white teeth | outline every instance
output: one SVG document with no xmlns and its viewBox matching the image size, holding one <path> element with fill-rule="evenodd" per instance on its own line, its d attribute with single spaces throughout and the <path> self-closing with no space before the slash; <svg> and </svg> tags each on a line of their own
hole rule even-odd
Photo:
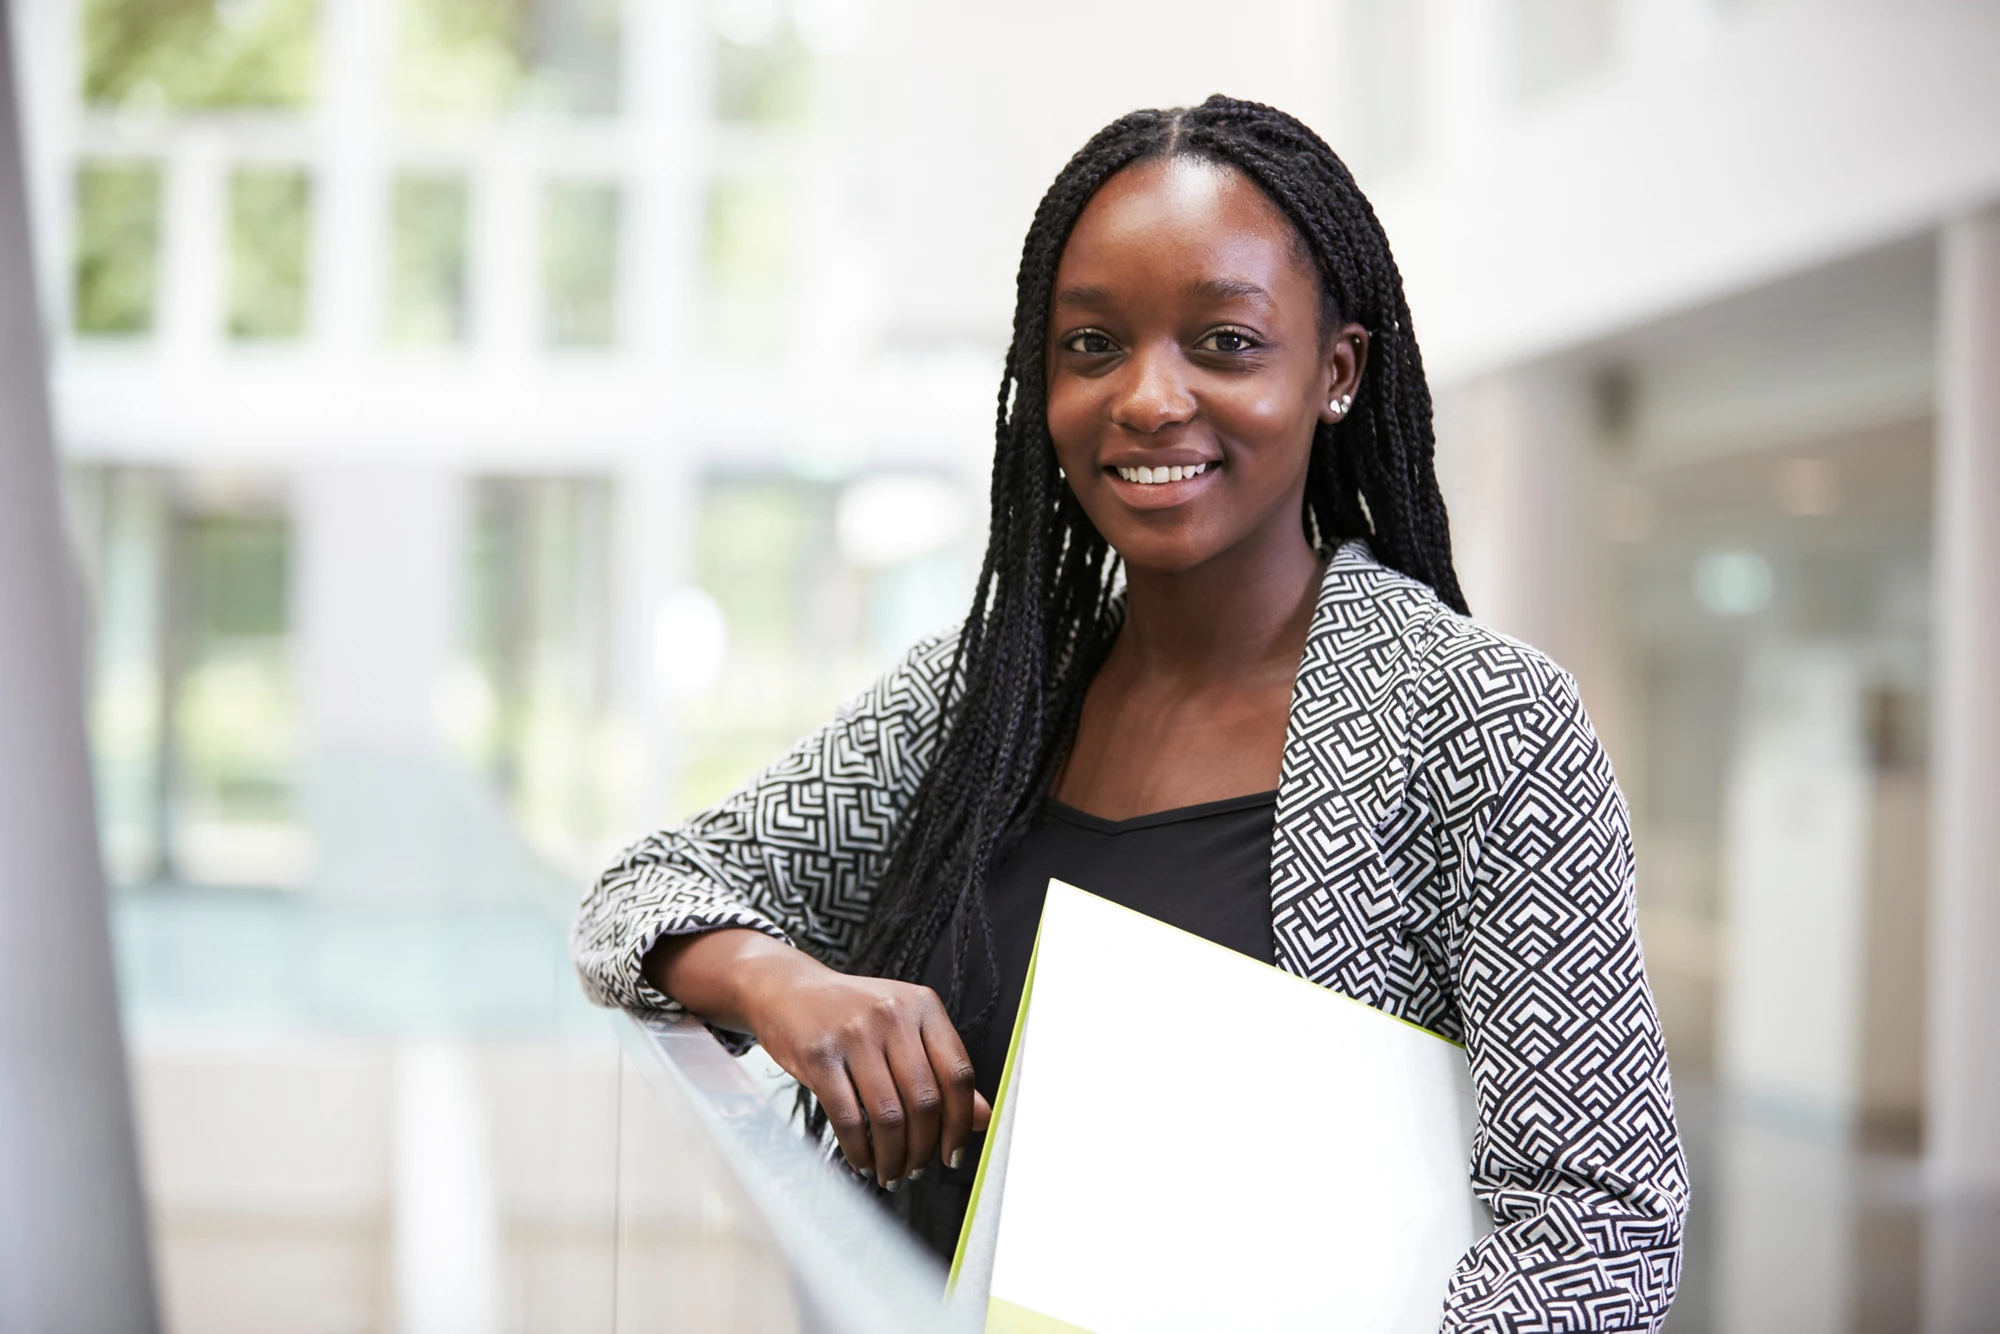
<svg viewBox="0 0 2000 1334">
<path fill-rule="evenodd" d="M 1157 484 L 1187 480 L 1200 476 L 1207 470 L 1207 463 L 1187 466 L 1137 467 L 1117 467 L 1116 472 L 1124 480 L 1141 484 Z"/>
</svg>

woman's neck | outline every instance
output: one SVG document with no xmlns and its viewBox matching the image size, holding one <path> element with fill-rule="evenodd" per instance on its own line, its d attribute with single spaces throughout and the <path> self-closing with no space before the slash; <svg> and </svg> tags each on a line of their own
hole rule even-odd
<svg viewBox="0 0 2000 1334">
<path fill-rule="evenodd" d="M 1324 565 L 1295 522 L 1262 539 L 1255 537 L 1192 570 L 1172 573 L 1127 569 L 1127 615 L 1115 649 L 1139 675 L 1193 678 L 1234 678 L 1268 664 L 1294 669 L 1309 629 Z"/>
</svg>

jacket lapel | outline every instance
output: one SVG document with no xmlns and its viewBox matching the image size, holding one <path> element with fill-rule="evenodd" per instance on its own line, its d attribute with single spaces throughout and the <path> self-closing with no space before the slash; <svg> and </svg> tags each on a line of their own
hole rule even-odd
<svg viewBox="0 0 2000 1334">
<path fill-rule="evenodd" d="M 1389 986 L 1408 947 L 1401 942 L 1402 896 L 1381 851 L 1378 833 L 1402 804 L 1417 662 L 1443 608 L 1403 577 L 1379 565 L 1362 542 L 1350 542 L 1337 550 L 1326 571 L 1291 701 L 1272 847 L 1272 913 L 1278 967 L 1378 1007 L 1394 1009 Z"/>
</svg>

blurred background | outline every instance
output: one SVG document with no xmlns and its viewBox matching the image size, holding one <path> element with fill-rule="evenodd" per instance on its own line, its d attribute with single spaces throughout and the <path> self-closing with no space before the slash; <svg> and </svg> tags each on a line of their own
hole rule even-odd
<svg viewBox="0 0 2000 1334">
<path fill-rule="evenodd" d="M 1999 755 L 1952 738 L 2000 661 L 2000 637 L 1953 631 L 1953 609 L 1995 598 L 2000 488 L 1954 486 L 2000 446 L 2000 284 L 1970 280 L 2000 265 L 2000 7 L 1968 0 L 1245 0 L 934 5 L 912 0 L 12 0 L 36 252 L 70 532 L 88 594 L 90 741 L 157 1276 L 174 1331 L 787 1329 L 725 1200 L 663 1160 L 654 1197 L 619 1184 L 616 1104 L 636 1095 L 567 967 L 562 933 L 580 887 L 622 843 L 722 796 L 966 604 L 984 535 L 984 480 L 1019 244 L 1042 188 L 1091 131 L 1121 111 L 1226 93 L 1275 102 L 1315 125 L 1356 170 L 1396 245 L 1439 403 L 1439 460 L 1472 609 L 1575 671 L 1634 811 L 1642 940 L 1666 1027 L 1697 1193 L 1674 1332 L 1998 1329 L 2000 1001 L 1972 961 L 2000 953 L 2000 896 L 1975 793 L 2000 791 Z M 647 1273 L 615 1272 L 612 1235 L 638 1226 L 659 1246 Z"/>
</svg>

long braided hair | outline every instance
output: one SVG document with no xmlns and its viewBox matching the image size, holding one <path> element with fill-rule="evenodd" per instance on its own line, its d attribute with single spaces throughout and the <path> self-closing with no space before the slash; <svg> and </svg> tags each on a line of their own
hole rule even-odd
<svg viewBox="0 0 2000 1334">
<path fill-rule="evenodd" d="M 1324 331 L 1351 319 L 1370 331 L 1370 352 L 1352 410 L 1338 423 L 1317 425 L 1301 521 L 1321 545 L 1364 536 L 1380 561 L 1432 587 L 1450 607 L 1466 610 L 1453 568 L 1446 514 L 1433 471 L 1432 405 L 1396 264 L 1376 216 L 1338 156 L 1306 125 L 1273 107 L 1217 96 L 1193 108 L 1134 111 L 1102 129 L 1067 163 L 1041 201 L 1023 247 L 1012 336 L 999 394 L 988 547 L 947 681 L 935 755 L 875 893 L 854 960 L 855 971 L 904 980 L 919 979 L 940 940 L 950 933 L 949 1013 L 963 1032 L 989 1021 L 995 1002 L 964 1014 L 969 965 L 997 978 L 993 937 L 983 904 L 989 873 L 1018 840 L 1055 777 L 1075 731 L 1085 692 L 1118 629 L 1113 601 L 1118 562 L 1059 474 L 1046 417 L 1047 325 L 1057 267 L 1070 232 L 1088 201 L 1112 175 L 1140 161 L 1185 155 L 1232 166 L 1258 185 L 1290 220 L 1320 279 Z"/>
</svg>

